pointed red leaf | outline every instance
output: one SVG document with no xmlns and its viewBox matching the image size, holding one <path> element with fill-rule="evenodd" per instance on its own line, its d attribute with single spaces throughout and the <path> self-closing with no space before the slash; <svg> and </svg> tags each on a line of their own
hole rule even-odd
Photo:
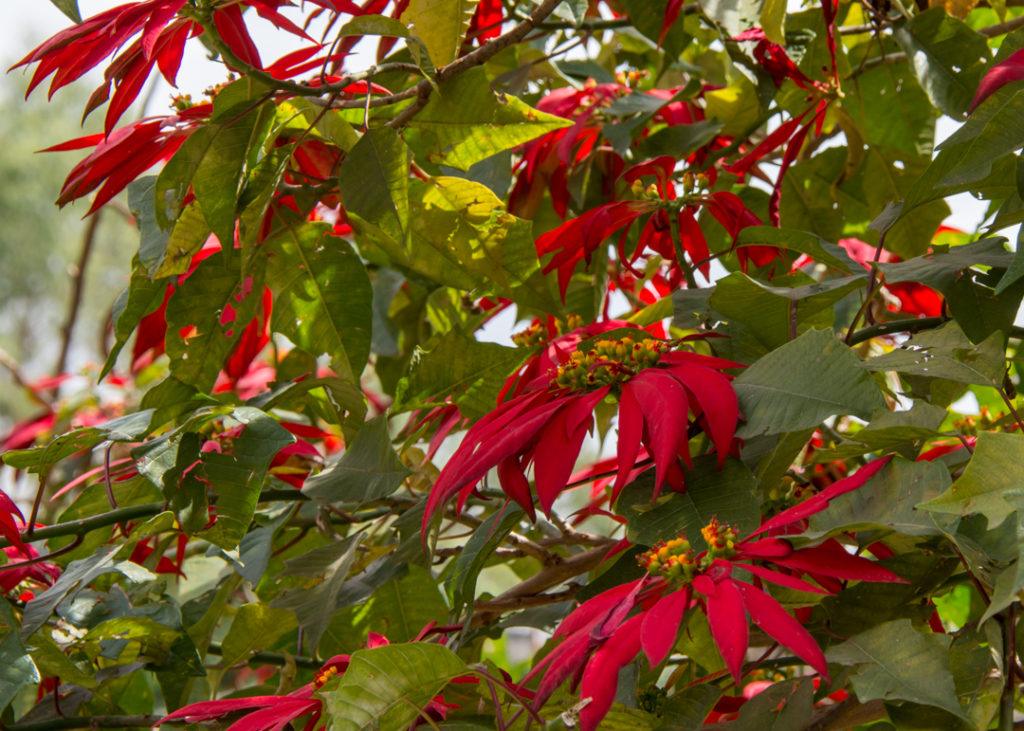
<svg viewBox="0 0 1024 731">
<path fill-rule="evenodd" d="M 632 604 L 627 598 L 637 593 L 641 585 L 646 582 L 643 578 L 638 580 L 609 589 L 589 599 L 571 612 L 559 625 L 553 634 L 553 638 L 557 638 L 582 631 L 589 633 L 592 626 L 604 620 L 613 608 L 623 603 Z"/>
<path fill-rule="evenodd" d="M 580 731 L 594 731 L 607 713 L 616 696 L 619 670 L 633 660 L 640 648 L 639 632 L 642 615 L 636 615 L 625 622 L 612 638 L 595 652 L 583 673 L 579 692 L 582 699 L 591 698 L 590 702 L 580 712 Z"/>
<path fill-rule="evenodd" d="M 824 510 L 832 499 L 848 492 L 858 489 L 882 469 L 890 461 L 891 457 L 885 457 L 860 468 L 857 472 L 834 483 L 823 491 L 803 502 L 778 514 L 763 524 L 749 536 L 752 537 L 761 533 L 775 530 L 804 519 Z"/>
<path fill-rule="evenodd" d="M 499 463 L 497 468 L 499 481 L 503 491 L 526 511 L 531 520 L 535 522 L 536 518 L 529 482 L 518 459 L 514 456 L 506 459 Z"/>
<path fill-rule="evenodd" d="M 614 503 L 625 484 L 637 460 L 643 434 L 643 413 L 633 393 L 631 382 L 627 382 L 623 385 L 619 400 L 617 458 L 618 466 L 616 479 L 612 491 L 611 502 Z"/>
<path fill-rule="evenodd" d="M 704 276 L 710 280 L 710 253 L 706 239 L 702 230 L 696 219 L 692 210 L 689 206 L 684 206 L 679 212 L 677 218 L 680 234 L 680 239 L 682 247 L 693 263 Z"/>
<path fill-rule="evenodd" d="M 997 90 L 1006 84 L 1024 79 L 1024 48 L 1013 53 L 1005 59 L 995 64 L 986 72 L 981 81 L 972 100 L 969 110 L 970 114 L 986 99 Z"/>
<path fill-rule="evenodd" d="M 774 599 L 762 591 L 748 584 L 737 582 L 736 586 L 740 593 L 747 611 L 754 622 L 771 637 L 805 661 L 828 681 L 828 670 L 824 655 L 821 649 L 807 630 Z"/>
<path fill-rule="evenodd" d="M 641 645 L 652 670 L 666 658 L 674 645 L 677 637 L 684 613 L 689 605 L 690 597 L 689 588 L 670 592 L 657 601 L 653 607 L 645 612 L 640 634 Z"/>
<path fill-rule="evenodd" d="M 689 453 L 686 447 L 689 406 L 685 390 L 675 378 L 660 370 L 647 368 L 629 381 L 633 394 L 642 411 L 650 440 L 650 449 L 656 466 L 655 495 L 659 492 L 663 484 L 670 464 L 676 460 L 682 449 L 684 458 L 689 465 Z"/>
<path fill-rule="evenodd" d="M 262 64 L 257 47 L 251 38 L 245 25 L 240 8 L 237 4 L 218 7 L 213 12 L 213 21 L 221 38 L 235 56 L 244 63 L 254 67 L 262 69 Z"/>
<path fill-rule="evenodd" d="M 738 398 L 728 378 L 719 372 L 702 366 L 678 365 L 665 370 L 678 380 L 694 398 L 700 406 L 708 426 L 708 433 L 717 453 L 719 470 L 724 464 L 734 436 L 739 417 L 739 409 Z"/>
<path fill-rule="evenodd" d="M 790 575 L 772 571 L 763 567 L 751 564 L 734 563 L 734 566 L 741 568 L 762 579 L 788 588 L 811 593 L 826 594 L 831 593 L 824 589 L 808 582 Z"/>
<path fill-rule="evenodd" d="M 907 583 L 904 579 L 873 561 L 853 555 L 844 550 L 840 544 L 827 543 L 816 547 L 797 550 L 786 558 L 773 560 L 775 564 L 795 570 L 845 580 L 854 580 L 878 582 Z"/>
<path fill-rule="evenodd" d="M 708 576 L 696 576 L 693 583 L 694 589 L 704 594 L 708 621 L 713 639 L 735 683 L 740 682 L 743 661 L 748 647 L 749 633 L 743 601 L 735 582 L 731 578 L 727 578 L 716 584 Z"/>
</svg>

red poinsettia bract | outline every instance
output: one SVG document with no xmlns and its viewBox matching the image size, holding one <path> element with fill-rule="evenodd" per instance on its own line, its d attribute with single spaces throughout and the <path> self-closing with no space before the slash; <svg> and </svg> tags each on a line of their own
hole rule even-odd
<svg viewBox="0 0 1024 731">
<path fill-rule="evenodd" d="M 655 496 L 667 481 L 676 489 L 682 489 L 682 472 L 677 459 L 690 463 L 689 442 L 692 428 L 706 431 L 722 464 L 727 456 L 739 416 L 738 401 L 728 376 L 721 371 L 742 366 L 734 362 L 674 348 L 677 343 L 655 340 L 635 326 L 621 338 L 593 340 L 592 346 L 567 353 L 554 349 L 555 368 L 539 374 L 516 395 L 476 422 L 442 471 L 428 499 L 425 524 L 440 506 L 457 494 L 459 510 L 486 473 L 496 466 L 502 489 L 533 517 L 534 503 L 526 471 L 532 463 L 537 499 L 546 514 L 566 485 L 587 433 L 593 427 L 593 410 L 604 399 L 616 399 L 619 414 L 618 477 L 613 488 L 613 500 L 624 485 L 644 444 L 655 465 Z"/>
<path fill-rule="evenodd" d="M 698 555 L 684 536 L 657 545 L 639 557 L 647 573 L 642 579 L 610 589 L 581 604 L 560 625 L 553 638 L 562 642 L 531 670 L 524 682 L 544 673 L 533 703 L 539 709 L 561 683 L 570 678 L 588 704 L 579 712 L 582 731 L 594 730 L 610 708 L 616 690 L 619 671 L 642 650 L 653 670 L 670 654 L 687 610 L 700 609 L 706 614 L 711 634 L 733 679 L 739 683 L 749 640 L 748 618 L 776 642 L 787 648 L 825 678 L 829 677 L 823 652 L 808 631 L 761 587 L 763 581 L 805 592 L 830 593 L 800 577 L 807 574 L 823 585 L 839 580 L 903 582 L 900 577 L 871 560 L 852 555 L 834 540 L 813 547 L 797 549 L 781 536 L 810 516 L 824 510 L 835 497 L 859 488 L 887 464 L 888 458 L 870 464 L 809 499 L 773 517 L 741 541 L 733 529 L 713 519 L 701 532 L 709 548 Z M 734 567 L 753 576 L 753 583 L 736 578 Z"/>
<path fill-rule="evenodd" d="M 284 696 L 257 696 L 216 700 L 196 703 L 181 708 L 163 718 L 158 725 L 170 721 L 185 722 L 195 724 L 216 719 L 236 711 L 253 711 L 227 727 L 227 731 L 280 731 L 294 722 L 308 716 L 302 731 L 313 731 L 317 726 L 323 712 L 323 700 L 316 696 L 316 691 L 333 678 L 344 674 L 349 667 L 350 655 L 344 654 L 329 658 L 315 675 L 312 683 L 307 684 Z M 423 709 L 430 717 L 443 720 L 451 706 L 445 703 L 439 694 Z M 367 648 L 371 649 L 389 644 L 387 637 L 371 632 L 368 636 Z M 431 627 L 429 626 L 414 641 L 419 641 Z"/>
</svg>

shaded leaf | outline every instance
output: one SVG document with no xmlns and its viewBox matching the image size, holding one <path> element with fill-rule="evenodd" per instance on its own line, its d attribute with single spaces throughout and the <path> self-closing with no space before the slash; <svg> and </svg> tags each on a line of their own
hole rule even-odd
<svg viewBox="0 0 1024 731">
<path fill-rule="evenodd" d="M 229 454 L 212 451 L 202 453 L 201 471 L 217 498 L 216 510 L 217 516 L 216 522 L 202 534 L 205 539 L 224 549 L 234 549 L 248 531 L 270 463 L 279 450 L 294 442 L 294 437 L 266 413 L 248 406 L 239 406 L 232 412 L 231 419 L 245 426 L 241 434 L 232 441 Z"/>
<path fill-rule="evenodd" d="M 479 0 L 410 0 L 400 19 L 406 24 L 411 32 L 424 43 L 434 66 L 447 65 L 456 58 L 465 36 Z"/>
<path fill-rule="evenodd" d="M 941 513 L 964 516 L 973 513 L 982 513 L 988 520 L 990 530 L 996 528 L 1008 515 L 1024 507 L 1021 499 L 1024 493 L 1024 436 L 1014 433 L 983 432 L 976 443 L 973 456 L 964 471 L 951 487 L 940 495 L 919 505 L 921 509 Z"/>
<path fill-rule="evenodd" d="M 330 354 L 332 367 L 343 380 L 356 384 L 369 355 L 372 321 L 372 287 L 364 266 L 347 242 L 332 235 L 330 224 L 309 222 L 297 228 L 290 228 L 260 245 L 271 253 L 266 277 L 275 295 L 271 327 L 288 337 L 293 343 L 310 354 Z"/>
<path fill-rule="evenodd" d="M 524 512 L 516 503 L 509 502 L 505 506 L 488 517 L 471 535 L 454 561 L 445 583 L 445 588 L 452 602 L 453 611 L 459 614 L 465 605 L 472 603 L 475 597 L 476 582 L 480 572 L 507 535 L 523 518 Z"/>
<path fill-rule="evenodd" d="M 866 418 L 877 408 L 884 407 L 884 401 L 878 387 L 861 367 L 858 358 L 828 330 L 811 330 L 775 350 L 746 369 L 734 382 L 735 387 L 746 422 L 736 433 L 741 438 L 792 431 L 816 426 L 825 418 L 839 414 L 851 414 Z"/>
<path fill-rule="evenodd" d="M 262 603 L 247 603 L 238 608 L 230 627 L 221 644 L 221 654 L 222 662 L 227 668 L 246 661 L 253 653 L 273 647 L 278 638 L 295 629 L 296 621 L 292 612 L 274 608 Z"/>
<path fill-rule="evenodd" d="M 360 504 L 391 495 L 411 472 L 401 462 L 391 445 L 386 415 L 381 415 L 369 421 L 362 427 L 337 463 L 326 470 L 306 480 L 303 487 L 303 493 L 322 503 Z"/>
<path fill-rule="evenodd" d="M 877 372 L 894 370 L 901 373 L 946 379 L 958 382 L 996 387 L 1001 386 L 1004 370 L 1003 336 L 999 333 L 994 333 L 978 346 L 973 346 L 955 321 L 951 321 L 938 328 L 915 335 L 900 348 L 860 363 L 864 369 Z"/>
<path fill-rule="evenodd" d="M 721 522 L 736 526 L 739 534 L 743 535 L 757 528 L 761 523 L 760 504 L 757 495 L 757 483 L 751 472 L 740 461 L 728 458 L 721 470 L 717 469 L 717 458 L 712 455 L 702 455 L 694 458 L 693 469 L 685 472 L 686 491 L 682 493 L 670 492 L 651 504 L 654 473 L 649 470 L 624 489 L 618 501 L 618 511 L 628 519 L 628 538 L 633 542 L 650 546 L 661 540 L 669 540 L 684 532 L 697 552 L 707 547 L 700 531 L 716 515 Z"/>
<path fill-rule="evenodd" d="M 958 702 L 949 662 L 948 650 L 952 639 L 949 635 L 918 633 L 907 618 L 881 624 L 829 649 L 826 654 L 828 661 L 848 667 L 851 680 L 858 699 L 862 702 L 877 699 L 909 701 L 939 707 L 960 718 L 966 718 Z"/>
<path fill-rule="evenodd" d="M 483 69 L 477 66 L 440 84 L 440 93 L 433 94 L 427 105 L 409 122 L 409 126 L 423 132 L 431 141 L 428 160 L 465 171 L 475 163 L 501 151 L 513 148 L 551 131 L 572 125 L 568 120 L 535 110 L 513 96 L 495 94 Z"/>
<path fill-rule="evenodd" d="M 382 731 L 399 731 L 415 721 L 437 693 L 451 680 L 468 673 L 468 666 L 450 650 L 438 644 L 411 643 L 386 645 L 353 653 L 347 670 L 334 690 L 323 693 L 326 698 L 326 709 L 333 727 L 339 731 L 378 729 Z"/>
<path fill-rule="evenodd" d="M 404 245 L 409 217 L 409 167 L 411 159 L 409 149 L 395 131 L 386 126 L 370 130 L 363 135 L 347 155 L 339 170 L 339 189 L 347 212 L 370 224 L 399 245 Z"/>
</svg>

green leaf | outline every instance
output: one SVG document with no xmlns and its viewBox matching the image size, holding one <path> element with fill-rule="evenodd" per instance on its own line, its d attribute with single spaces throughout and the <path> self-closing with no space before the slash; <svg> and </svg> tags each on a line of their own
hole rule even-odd
<svg viewBox="0 0 1024 731">
<path fill-rule="evenodd" d="M 406 239 L 409 215 L 409 179 L 410 151 L 404 142 L 392 128 L 383 127 L 370 130 L 361 138 L 347 155 L 339 170 L 339 187 L 346 211 L 357 216 L 388 236 L 395 245 L 403 246 Z"/>
<path fill-rule="evenodd" d="M 49 1 L 70 19 L 77 24 L 82 22 L 82 20 L 78 6 L 77 0 L 51 0 Z"/>
<path fill-rule="evenodd" d="M 219 125 L 216 135 L 212 139 L 195 171 L 192 181 L 192 189 L 206 221 L 222 243 L 233 241 L 238 210 L 238 201 L 248 169 L 247 165 L 251 150 L 258 145 L 261 117 L 265 123 L 268 117 L 272 119 L 275 107 L 270 101 L 242 116 Z"/>
<path fill-rule="evenodd" d="M 408 26 L 411 33 L 422 40 L 427 49 L 431 62 L 436 66 L 444 66 L 456 59 L 479 0 L 410 0 L 401 16 L 401 21 Z"/>
<path fill-rule="evenodd" d="M 806 728 L 811 719 L 814 702 L 814 685 L 810 679 L 774 683 L 742 706 L 738 718 L 730 726 L 730 731 L 795 731 Z"/>
<path fill-rule="evenodd" d="M 757 25 L 761 16 L 764 0 L 702 0 L 699 4 L 708 17 L 721 26 L 730 37 L 735 36 Z"/>
<path fill-rule="evenodd" d="M 985 61 L 990 55 L 985 37 L 948 13 L 944 7 L 932 7 L 894 28 L 894 37 L 910 59 L 915 75 L 935 107 L 955 119 L 964 119 L 984 71 Z"/>
<path fill-rule="evenodd" d="M 649 546 L 685 534 L 697 552 L 704 550 L 707 546 L 700 532 L 716 515 L 722 522 L 736 526 L 739 534 L 744 535 L 756 529 L 761 523 L 760 504 L 757 494 L 757 483 L 752 473 L 742 462 L 729 457 L 721 470 L 717 470 L 717 457 L 710 455 L 700 455 L 693 460 L 693 469 L 685 472 L 685 493 L 668 492 L 651 504 L 654 481 L 653 471 L 648 471 L 624 489 L 618 500 L 617 509 L 628 521 L 628 538 L 633 542 Z"/>
<path fill-rule="evenodd" d="M 223 666 L 230 667 L 238 663 L 246 662 L 253 653 L 273 647 L 275 642 L 281 637 L 294 629 L 297 623 L 292 612 L 273 608 L 263 603 L 248 603 L 239 607 L 228 631 L 221 644 L 221 654 Z"/>
<path fill-rule="evenodd" d="M 436 580 L 428 569 L 411 564 L 403 577 L 382 583 L 363 605 L 346 608 L 335 614 L 321 641 L 320 652 L 324 654 L 350 652 L 365 646 L 369 631 L 386 636 L 391 642 L 405 642 L 413 640 L 430 622 L 445 623 L 449 615 L 449 610 Z"/>
<path fill-rule="evenodd" d="M 860 366 L 858 358 L 828 330 L 811 330 L 768 354 L 749 367 L 733 382 L 746 423 L 737 431 L 737 437 L 746 438 L 762 434 L 774 434 L 816 426 L 827 417 L 839 414 L 852 414 L 866 419 L 876 408 L 885 407 L 882 395 L 876 384 Z"/>
<path fill-rule="evenodd" d="M 127 188 L 129 208 L 141 236 L 138 254 L 140 263 L 149 272 L 154 272 L 162 262 L 165 255 L 170 234 L 169 228 L 162 228 L 157 221 L 154 203 L 154 193 L 157 176 L 145 176 L 132 181 Z"/>
<path fill-rule="evenodd" d="M 440 84 L 440 93 L 435 92 L 426 106 L 409 123 L 410 127 L 421 131 L 430 141 L 429 161 L 465 171 L 475 163 L 497 153 L 520 145 L 544 134 L 571 125 L 571 121 L 533 109 L 515 97 L 493 92 L 483 68 L 476 67 Z"/>
<path fill-rule="evenodd" d="M 337 603 L 337 597 L 345 582 L 355 557 L 356 550 L 363 537 L 361 532 L 341 540 L 333 542 L 285 562 L 287 574 L 311 577 L 320 580 L 312 586 L 288 591 L 271 601 L 271 607 L 291 610 L 306 634 L 306 647 L 314 653 L 329 623 Z"/>
<path fill-rule="evenodd" d="M 942 535 L 945 531 L 938 526 L 931 516 L 917 509 L 919 504 L 936 496 L 948 488 L 951 482 L 948 470 L 940 464 L 932 462 L 913 462 L 898 458 L 893 460 L 861 488 L 833 499 L 828 509 L 810 517 L 809 526 L 799 538 L 816 541 L 842 533 L 874 530 L 891 531 L 910 536 Z"/>
<path fill-rule="evenodd" d="M 785 32 L 786 0 L 764 0 L 759 19 L 759 23 L 764 31 L 766 38 L 773 43 L 781 45 L 786 45 Z"/>
<path fill-rule="evenodd" d="M 737 246 L 748 246 L 765 245 L 774 246 L 806 254 L 817 261 L 847 274 L 859 272 L 859 266 L 850 257 L 844 248 L 836 244 L 832 244 L 811 232 L 777 228 L 769 226 L 750 226 L 741 230 L 737 239 Z"/>
<path fill-rule="evenodd" d="M 469 672 L 468 666 L 451 651 L 441 645 L 424 643 L 409 643 L 382 646 L 353 653 L 348 668 L 334 690 L 323 693 L 332 727 L 338 731 L 374 730 L 385 731 L 400 731 L 417 719 L 436 694 L 450 681 Z"/>
<path fill-rule="evenodd" d="M 464 606 L 472 603 L 475 597 L 476 583 L 480 572 L 510 531 L 514 529 L 523 517 L 523 510 L 515 504 L 509 503 L 504 508 L 493 513 L 473 532 L 454 561 L 445 583 L 446 590 L 452 601 L 453 612 L 460 616 Z"/>
<path fill-rule="evenodd" d="M 994 333 L 978 346 L 973 346 L 955 321 L 950 321 L 941 327 L 915 335 L 900 348 L 868 360 L 860 364 L 864 369 L 875 372 L 886 371 L 896 371 L 905 374 L 947 379 L 961 383 L 976 384 L 994 387 L 1001 385 L 1005 368 L 1004 364 L 1003 337 L 1000 333 Z"/>
<path fill-rule="evenodd" d="M 494 409 L 497 396 L 506 379 L 529 354 L 528 350 L 481 342 L 454 330 L 444 336 L 429 350 L 417 349 L 410 363 L 408 376 L 402 379 L 397 390 L 394 408 L 396 412 L 415 408 L 421 404 L 442 402 L 450 394 L 462 413 L 468 416 L 480 416 Z"/>
<path fill-rule="evenodd" d="M 864 274 L 791 287 L 766 285 L 740 272 L 734 272 L 718 281 L 708 303 L 713 309 L 727 318 L 747 325 L 756 338 L 769 348 L 775 348 L 785 343 L 797 334 L 807 330 L 808 324 L 829 326 L 833 318 L 833 306 L 848 294 L 865 286 L 867 278 Z"/>
<path fill-rule="evenodd" d="M 0 711 L 5 710 L 10 703 L 24 687 L 39 683 L 41 679 L 35 664 L 16 632 L 10 632 L 0 643 Z"/>
<path fill-rule="evenodd" d="M 98 378 L 101 381 L 113 368 L 121 351 L 143 317 L 158 309 L 163 302 L 167 289 L 167 281 L 163 279 L 153 280 L 139 265 L 133 269 L 128 289 L 122 291 L 113 304 L 111 315 L 115 340 Z"/>
<path fill-rule="evenodd" d="M 853 686 L 859 701 L 864 702 L 876 699 L 909 701 L 941 708 L 960 718 L 966 718 L 958 702 L 949 660 L 948 652 L 952 639 L 949 635 L 917 633 L 908 619 L 900 619 L 883 624 L 855 636 L 826 652 L 827 661 L 848 667 Z"/>
<path fill-rule="evenodd" d="M 996 528 L 1008 515 L 1024 507 L 1021 498 L 1024 494 L 1024 435 L 1013 433 L 983 432 L 978 438 L 972 458 L 959 478 L 942 494 L 917 506 L 922 509 L 940 513 L 965 516 L 972 513 L 982 513 L 988 520 L 990 530 Z"/>
<path fill-rule="evenodd" d="M 132 562 L 116 560 L 115 556 L 124 546 L 120 544 L 100 548 L 89 558 L 72 561 L 52 586 L 28 602 L 23 613 L 20 636 L 23 641 L 27 641 L 48 619 L 57 606 L 72 599 L 98 576 L 109 573 L 120 573 L 134 581 L 143 581 L 153 579 L 154 575 L 144 568 Z"/>
<path fill-rule="evenodd" d="M 923 401 L 914 401 L 911 410 L 899 411 L 881 410 L 873 415 L 868 426 L 852 435 L 846 435 L 846 439 L 834 449 L 822 450 L 817 456 L 817 460 L 822 462 L 849 458 L 875 451 L 897 451 L 909 458 L 915 456 L 923 440 L 941 436 L 939 429 L 948 412 L 943 407 Z"/>
<path fill-rule="evenodd" d="M 263 243 L 271 258 L 267 271 L 268 282 L 275 295 L 272 322 L 273 329 L 287 336 L 295 345 L 314 355 L 329 354 L 333 368 L 343 380 L 356 384 L 369 355 L 372 321 L 372 287 L 364 266 L 347 242 L 332 235 L 329 224 L 309 222 L 287 230 Z"/>
<path fill-rule="evenodd" d="M 238 270 L 239 257 L 233 250 L 230 256 L 217 252 L 205 259 L 175 291 L 168 302 L 165 314 L 167 325 L 165 348 L 170 361 L 170 371 L 178 380 L 204 391 L 212 389 L 218 373 L 240 339 L 246 326 L 253 320 L 262 304 L 263 280 L 258 272 L 252 277 L 241 277 Z"/>
<path fill-rule="evenodd" d="M 531 224 L 506 212 L 504 204 L 490 189 L 479 183 L 455 177 L 434 177 L 426 183 L 414 182 L 412 189 L 410 255 L 408 265 L 438 282 L 461 289 L 493 289 L 493 285 L 506 296 L 512 296 L 512 288 L 522 286 L 529 277 L 540 269 L 540 264 L 533 241 Z"/>
<path fill-rule="evenodd" d="M 294 437 L 266 413 L 248 406 L 239 406 L 232 412 L 231 419 L 244 426 L 241 435 L 232 441 L 229 453 L 210 451 L 202 454 L 202 472 L 217 497 L 217 522 L 202 534 L 206 540 L 226 550 L 235 548 L 249 529 L 269 465 L 278 451 L 295 441 Z M 224 425 L 231 426 L 227 417 Z"/>
<path fill-rule="evenodd" d="M 192 201 L 186 206 L 174 223 L 166 243 L 166 247 L 163 257 L 152 272 L 152 278 L 158 278 L 183 274 L 188 271 L 193 257 L 207 241 L 212 231 L 196 201 Z"/>
<path fill-rule="evenodd" d="M 2 455 L 4 463 L 16 469 L 26 469 L 32 472 L 38 472 L 42 479 L 54 464 L 76 453 L 90 449 L 105 440 L 116 442 L 131 442 L 138 441 L 149 432 L 152 410 L 144 410 L 125 415 L 94 426 L 76 429 L 54 438 L 46 445 L 29 449 L 8 451 Z"/>
<path fill-rule="evenodd" d="M 877 265 L 888 283 L 917 282 L 927 285 L 945 294 L 952 291 L 955 284 L 963 271 L 977 265 L 998 268 L 1008 268 L 1013 260 L 1014 254 L 1006 249 L 1006 240 L 1002 237 L 991 237 L 967 245 L 954 247 L 946 251 L 938 251 L 901 262 Z"/>
<path fill-rule="evenodd" d="M 387 415 L 381 415 L 365 423 L 337 463 L 324 471 L 306 480 L 302 492 L 321 503 L 337 503 L 357 505 L 391 495 L 411 472 L 404 466 L 392 447 L 388 429 Z"/>
</svg>

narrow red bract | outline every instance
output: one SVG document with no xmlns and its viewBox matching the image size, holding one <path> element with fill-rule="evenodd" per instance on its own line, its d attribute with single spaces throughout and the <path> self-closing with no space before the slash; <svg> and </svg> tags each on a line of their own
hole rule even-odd
<svg viewBox="0 0 1024 731">
<path fill-rule="evenodd" d="M 644 331 L 633 326 L 622 340 L 599 339 L 589 349 L 566 352 L 555 339 L 536 362 L 527 365 L 506 389 L 522 389 L 518 395 L 500 405 L 473 425 L 439 477 L 427 501 L 424 526 L 444 503 L 457 495 L 460 510 L 478 483 L 495 466 L 504 492 L 534 516 L 534 502 L 526 472 L 530 466 L 534 467 L 536 499 L 547 514 L 571 475 L 584 438 L 593 425 L 593 409 L 603 400 L 614 397 L 619 404 L 618 476 L 611 492 L 613 502 L 632 471 L 642 443 L 655 464 L 655 497 L 666 482 L 677 490 L 683 489 L 683 474 L 677 459 L 690 463 L 689 442 L 691 429 L 707 431 L 721 464 L 730 449 L 739 414 L 738 401 L 725 369 L 741 367 L 739 363 L 672 348 L 676 345 L 646 337 Z M 593 325 L 561 337 L 566 341 L 581 346 L 583 335 L 596 331 Z M 550 365 L 545 373 L 538 372 L 541 361 Z"/>
<path fill-rule="evenodd" d="M 709 548 L 698 555 L 684 536 L 659 544 L 640 556 L 640 563 L 649 572 L 644 578 L 607 590 L 578 606 L 560 625 L 553 637 L 563 641 L 532 669 L 525 681 L 545 672 L 533 703 L 538 710 L 565 679 L 582 677 L 580 696 L 590 701 L 579 714 L 582 731 L 596 729 L 610 707 L 615 694 L 618 672 L 642 650 L 652 670 L 669 656 L 687 610 L 700 609 L 706 615 L 713 639 L 734 681 L 739 684 L 749 641 L 749 620 L 827 679 L 828 673 L 824 655 L 808 630 L 758 585 L 763 580 L 803 591 L 828 592 L 798 577 L 805 574 L 820 582 L 824 579 L 903 583 L 902 578 L 875 562 L 851 554 L 833 540 L 810 548 L 794 549 L 788 541 L 778 537 L 756 538 L 762 534 L 784 535 L 801 530 L 809 516 L 825 510 L 833 498 L 861 487 L 889 462 L 887 458 L 872 463 L 810 499 L 779 514 L 741 541 L 733 529 L 713 519 L 701 532 Z M 754 576 L 753 584 L 736 578 L 732 568 L 738 567 Z"/>
</svg>

